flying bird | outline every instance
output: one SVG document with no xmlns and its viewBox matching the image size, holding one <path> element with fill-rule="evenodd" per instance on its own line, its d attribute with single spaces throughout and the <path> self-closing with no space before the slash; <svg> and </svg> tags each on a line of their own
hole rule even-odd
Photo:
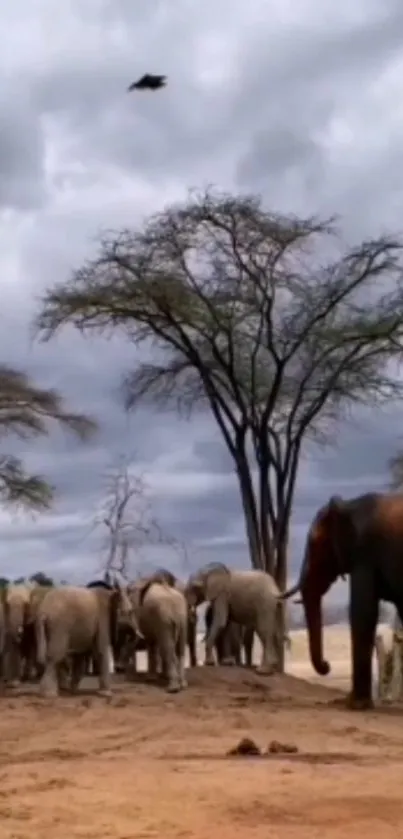
<svg viewBox="0 0 403 839">
<path fill-rule="evenodd" d="M 161 75 L 145 74 L 137 82 L 133 82 L 128 88 L 128 92 L 135 90 L 146 90 L 144 89 L 155 90 L 160 89 L 166 85 L 166 75 Z"/>
</svg>

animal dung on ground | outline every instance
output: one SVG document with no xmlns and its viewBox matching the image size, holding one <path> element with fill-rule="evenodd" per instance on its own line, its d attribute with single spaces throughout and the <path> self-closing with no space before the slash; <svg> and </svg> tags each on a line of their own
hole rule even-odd
<svg viewBox="0 0 403 839">
<path fill-rule="evenodd" d="M 166 75 L 145 74 L 137 81 L 132 83 L 128 88 L 128 92 L 135 90 L 155 90 L 163 88 L 166 84 Z"/>
<path fill-rule="evenodd" d="M 261 756 L 261 751 L 257 745 L 252 739 L 248 738 L 242 738 L 237 745 L 228 751 L 227 756 Z"/>
<path fill-rule="evenodd" d="M 294 754 L 298 753 L 298 747 L 294 744 L 281 743 L 280 741 L 272 740 L 269 744 L 267 748 L 267 754 Z"/>
</svg>

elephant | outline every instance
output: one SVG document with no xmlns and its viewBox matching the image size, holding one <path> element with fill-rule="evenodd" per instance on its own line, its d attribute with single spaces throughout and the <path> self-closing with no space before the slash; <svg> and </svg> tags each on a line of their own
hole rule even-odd
<svg viewBox="0 0 403 839">
<path fill-rule="evenodd" d="M 167 692 L 176 693 L 187 686 L 185 675 L 185 660 L 188 611 L 187 604 L 184 594 L 174 586 L 151 578 L 129 587 L 129 594 L 135 609 L 141 633 L 147 641 L 149 660 L 149 672 L 157 673 L 157 657 L 159 656 L 162 667 L 162 675 L 167 679 Z"/>
<path fill-rule="evenodd" d="M 120 659 L 123 653 L 126 653 L 126 648 L 133 647 L 140 636 L 139 629 L 135 621 L 135 616 L 133 611 L 130 615 L 123 613 L 118 608 L 116 625 L 113 629 L 114 634 L 111 638 L 110 660 L 110 667 L 114 672 L 118 672 L 122 670 Z M 89 652 L 85 657 L 83 670 L 86 676 L 99 676 L 100 670 L 99 656 Z M 109 588 L 112 586 L 119 587 L 116 579 L 112 582 L 110 574 L 106 574 L 103 580 L 95 580 L 87 584 L 86 588 L 93 588 L 99 586 Z"/>
<path fill-rule="evenodd" d="M 188 607 L 187 626 L 187 631 L 186 636 L 189 655 L 189 662 L 191 667 L 197 667 L 197 614 L 195 609 Z M 164 568 L 160 568 L 150 576 L 139 580 L 132 584 L 134 588 L 138 586 L 140 588 L 147 583 L 156 582 L 166 583 L 168 586 L 175 587 L 179 592 L 185 593 L 185 585 L 174 576 L 172 572 Z M 131 660 L 133 666 L 132 669 L 136 671 L 136 650 L 147 649 L 147 645 L 140 638 L 136 641 L 134 638 L 130 646 L 130 640 L 128 646 L 133 652 Z"/>
<path fill-rule="evenodd" d="M 225 627 L 229 618 L 255 632 L 262 643 L 262 659 L 257 671 L 265 675 L 271 675 L 278 667 L 278 639 L 277 624 L 278 608 L 281 608 L 280 592 L 273 578 L 266 572 L 257 570 L 233 571 L 221 563 L 213 563 L 202 568 L 189 578 L 185 592 L 189 606 L 196 607 L 206 601 L 211 603 L 213 610 L 212 624 L 206 638 L 206 664 L 214 664 L 213 648 L 218 635 Z"/>
<path fill-rule="evenodd" d="M 22 681 L 30 681 L 38 678 L 42 675 L 40 665 L 38 667 L 35 623 L 37 614 L 40 604 L 47 592 L 53 588 L 53 586 L 40 585 L 36 584 L 31 590 L 30 597 L 26 607 L 24 625 L 20 647 L 23 664 Z"/>
<path fill-rule="evenodd" d="M 347 704 L 350 709 L 363 710 L 373 707 L 372 690 L 372 656 L 378 619 L 380 601 L 385 600 L 395 605 L 401 620 L 403 620 L 403 495 L 369 493 L 347 500 L 335 495 L 316 513 L 308 533 L 302 565 L 298 582 L 283 594 L 284 599 L 300 592 L 306 619 L 310 656 L 313 667 L 321 676 L 330 673 L 330 665 L 323 657 L 323 635 L 321 605 L 322 599 L 336 579 L 348 575 L 350 585 L 349 614 L 352 648 L 352 682 Z"/>
<path fill-rule="evenodd" d="M 6 586 L 2 593 L 2 602 L 4 613 L 4 676 L 14 685 L 18 685 L 21 679 L 22 664 L 24 659 L 27 645 L 27 640 L 25 631 L 30 600 L 33 591 L 37 588 L 37 584 L 33 582 L 12 584 Z"/>
<path fill-rule="evenodd" d="M 104 582 L 97 582 L 91 587 L 65 586 L 48 590 L 39 606 L 35 621 L 38 662 L 44 668 L 40 686 L 41 693 L 46 696 L 58 696 L 58 677 L 67 657 L 71 655 L 71 689 L 76 690 L 82 677 L 86 655 L 92 653 L 99 657 L 100 663 L 99 685 L 102 695 L 110 695 L 110 669 L 109 654 L 115 635 L 118 610 L 132 620 L 137 628 L 133 606 L 126 592 L 117 585 L 111 586 Z"/>
<path fill-rule="evenodd" d="M 253 650 L 254 632 L 253 628 L 243 626 L 229 618 L 226 625 L 219 633 L 216 639 L 215 646 L 216 657 L 219 664 L 235 664 L 239 666 L 242 664 L 242 650 L 244 651 L 245 657 L 245 663 L 247 667 L 252 667 L 252 656 Z M 210 603 L 206 608 L 205 616 L 206 638 L 211 627 L 213 620 L 213 608 Z"/>
</svg>

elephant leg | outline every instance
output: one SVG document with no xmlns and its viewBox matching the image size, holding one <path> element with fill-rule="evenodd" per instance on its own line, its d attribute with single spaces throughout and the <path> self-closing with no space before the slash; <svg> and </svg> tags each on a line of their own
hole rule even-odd
<svg viewBox="0 0 403 839">
<path fill-rule="evenodd" d="M 377 683 L 377 695 L 379 700 L 381 701 L 385 698 L 386 688 L 386 662 L 387 656 L 382 637 L 380 637 L 375 639 L 375 648 L 377 663 L 378 678 Z"/>
<path fill-rule="evenodd" d="M 110 650 L 109 637 L 107 632 L 100 628 L 98 633 L 97 644 L 97 656 L 99 663 L 99 693 L 104 696 L 110 696 L 111 694 L 110 654 L 109 656 Z"/>
<path fill-rule="evenodd" d="M 371 570 L 359 565 L 353 571 L 350 576 L 350 622 L 352 657 L 352 688 L 348 703 L 348 707 L 353 710 L 364 710 L 373 706 L 372 695 L 372 657 L 379 610 L 379 606 L 374 577 Z"/>
<path fill-rule="evenodd" d="M 243 640 L 243 646 L 245 657 L 245 663 L 248 668 L 251 668 L 253 663 L 253 654 L 254 634 L 254 630 L 249 627 L 245 627 L 244 631 Z"/>
<path fill-rule="evenodd" d="M 196 625 L 193 620 L 188 620 L 188 633 L 187 640 L 189 653 L 189 657 L 190 665 L 192 668 L 197 666 L 197 664 Z"/>
<path fill-rule="evenodd" d="M 72 660 L 73 656 L 69 655 L 63 661 L 59 662 L 56 668 L 57 675 L 57 679 L 59 692 L 63 691 L 67 691 L 70 689 L 70 685 L 72 668 Z"/>
<path fill-rule="evenodd" d="M 175 653 L 179 680 L 180 686 L 183 689 L 187 687 L 187 683 L 185 667 L 186 644 L 187 638 L 186 628 L 182 626 L 179 630 Z"/>
<path fill-rule="evenodd" d="M 43 696 L 50 697 L 56 697 L 59 692 L 59 674 L 61 666 L 68 656 L 69 639 L 67 634 L 56 627 L 51 633 L 47 644 L 46 657 L 43 670 L 43 674 L 40 681 L 40 692 Z"/>
<path fill-rule="evenodd" d="M 227 625 L 222 633 L 222 659 L 221 663 L 226 666 L 231 666 L 241 662 L 240 661 L 241 627 L 232 621 L 228 621 Z"/>
<path fill-rule="evenodd" d="M 158 651 L 157 646 L 155 642 L 150 642 L 147 648 L 148 670 L 148 674 L 153 677 L 157 677 L 158 667 Z"/>
<path fill-rule="evenodd" d="M 50 697 L 56 697 L 59 692 L 58 667 L 56 662 L 48 658 L 40 683 L 40 692 L 43 696 Z"/>
<path fill-rule="evenodd" d="M 390 681 L 389 694 L 391 701 L 397 701 L 401 694 L 401 684 L 402 678 L 401 665 L 400 642 L 394 639 L 392 652 L 391 653 L 391 668 Z"/>
<path fill-rule="evenodd" d="M 81 681 L 83 676 L 85 672 L 86 661 L 86 657 L 78 654 L 72 656 L 71 668 L 70 677 L 70 691 L 73 693 L 77 692 Z"/>
<path fill-rule="evenodd" d="M 176 653 L 176 644 L 172 632 L 167 628 L 165 633 L 160 639 L 159 648 L 162 664 L 162 669 L 166 674 L 168 683 L 167 686 L 167 692 L 172 693 L 180 692 L 181 684 L 178 669 L 178 665 Z"/>
<path fill-rule="evenodd" d="M 275 646 L 275 615 L 273 611 L 273 615 L 267 614 L 260 617 L 255 630 L 262 644 L 262 656 L 260 665 L 256 668 L 256 672 L 262 675 L 273 675 L 277 670 L 277 664 L 278 664 Z"/>
<path fill-rule="evenodd" d="M 228 620 L 228 603 L 227 594 L 223 593 L 222 595 L 217 596 L 212 605 L 212 618 L 211 625 L 206 635 L 205 646 L 206 651 L 205 660 L 206 665 L 215 665 L 213 650 L 219 636 L 226 627 Z"/>
<path fill-rule="evenodd" d="M 19 642 L 13 638 L 8 638 L 6 644 L 6 650 L 5 654 L 6 664 L 6 677 L 12 687 L 17 687 L 21 681 L 21 665 L 22 665 Z"/>
<path fill-rule="evenodd" d="M 216 638 L 214 646 L 215 658 L 208 658 L 206 649 L 205 661 L 205 665 L 209 666 L 220 665 L 222 664 L 225 657 L 223 629 L 218 634 Z"/>
</svg>

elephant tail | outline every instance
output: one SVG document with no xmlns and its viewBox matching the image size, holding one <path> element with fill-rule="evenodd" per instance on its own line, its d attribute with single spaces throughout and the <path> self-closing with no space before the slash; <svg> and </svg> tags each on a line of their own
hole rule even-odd
<svg viewBox="0 0 403 839">
<path fill-rule="evenodd" d="M 46 619 L 44 615 L 38 615 L 35 622 L 36 648 L 36 656 L 38 665 L 44 667 L 46 662 L 47 649 L 46 628 Z"/>
</svg>

